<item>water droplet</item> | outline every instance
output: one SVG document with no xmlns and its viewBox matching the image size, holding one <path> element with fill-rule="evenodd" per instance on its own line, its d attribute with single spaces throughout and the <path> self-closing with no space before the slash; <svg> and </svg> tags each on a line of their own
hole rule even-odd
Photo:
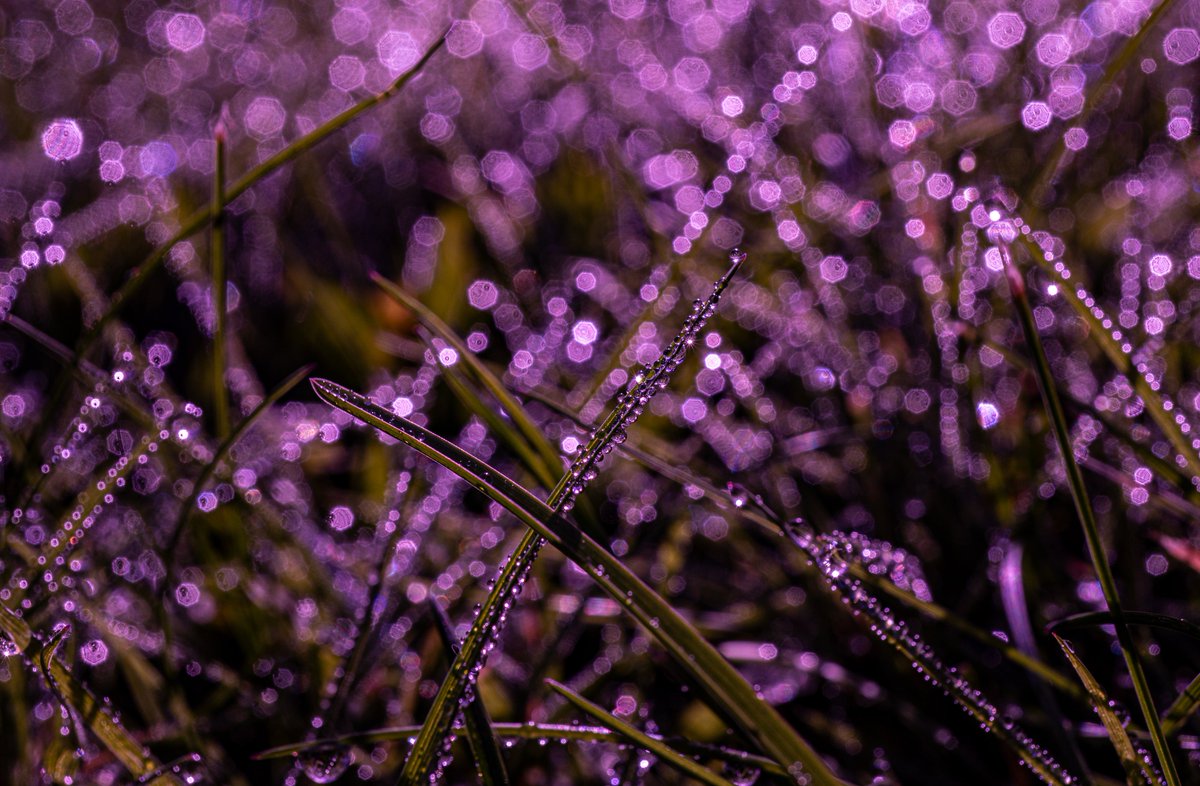
<svg viewBox="0 0 1200 786">
<path fill-rule="evenodd" d="M 311 781 L 318 784 L 327 784 L 332 783 L 342 776 L 349 766 L 352 760 L 351 752 L 342 746 L 332 745 L 322 745 L 302 751 L 298 757 L 299 764 L 306 777 Z"/>
</svg>

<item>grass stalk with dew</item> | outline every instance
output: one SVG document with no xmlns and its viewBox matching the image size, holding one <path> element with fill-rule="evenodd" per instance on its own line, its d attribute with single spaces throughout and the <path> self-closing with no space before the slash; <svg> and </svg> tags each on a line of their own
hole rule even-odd
<svg viewBox="0 0 1200 786">
<path fill-rule="evenodd" d="M 1146 786 L 1161 786 L 1162 780 L 1149 763 L 1148 753 L 1135 747 L 1127 731 L 1128 719 L 1120 717 L 1113 704 L 1067 640 L 1054 633 L 1055 639 L 1087 690 L 1093 705 L 1116 751 L 1127 776 L 1128 783 Z"/>
<path fill-rule="evenodd" d="M 523 536 L 514 554 L 504 566 L 476 615 L 473 625 L 438 692 L 422 730 L 406 762 L 401 781 L 410 783 L 436 776 L 448 761 L 453 726 L 474 689 L 474 683 L 489 651 L 502 630 L 508 611 L 518 598 L 530 569 L 545 541 L 531 530 Z M 585 485 L 595 477 L 597 463 L 625 438 L 625 429 L 637 419 L 650 397 L 664 387 L 703 326 L 712 315 L 723 292 L 745 259 L 744 252 L 736 251 L 731 254 L 731 266 L 716 283 L 707 299 L 698 300 L 675 339 L 663 352 L 655 363 L 635 376 L 613 410 L 550 492 L 546 504 L 556 513 L 570 511 Z"/>
<path fill-rule="evenodd" d="M 566 724 L 529 721 L 524 723 L 493 723 L 492 730 L 508 747 L 518 741 L 570 743 L 586 745 L 623 743 L 627 738 L 607 727 L 576 723 Z M 383 742 L 400 742 L 412 739 L 421 727 L 413 725 L 375 729 L 309 741 L 278 746 L 262 751 L 254 756 L 258 760 L 296 756 L 314 748 L 358 746 L 362 747 Z M 701 743 L 678 737 L 662 737 L 664 741 L 674 749 L 695 757 L 703 757 L 722 762 L 731 767 L 752 769 L 776 778 L 788 778 L 788 773 L 778 763 L 769 758 L 728 747 Z"/>
<path fill-rule="evenodd" d="M 1166 783 L 1170 786 L 1178 786 L 1181 782 L 1165 735 L 1163 731 L 1137 647 L 1128 629 L 1120 600 L 1117 586 L 1099 530 L 1095 515 L 1071 441 L 1070 430 L 1058 395 L 1053 373 L 1040 338 L 1026 292 L 1025 280 L 1008 247 L 1002 245 L 1000 249 L 1011 295 L 1028 349 L 1033 356 L 1037 380 L 1064 468 L 1073 501 L 1087 544 L 1091 562 L 1097 576 L 1141 711 Z"/>
<path fill-rule="evenodd" d="M 476 768 L 477 773 L 483 786 L 505 786 L 510 782 L 490 717 L 481 697 L 477 696 L 465 709 L 463 727 Z M 448 655 L 448 663 L 459 653 L 461 646 L 454 633 L 452 624 L 444 609 L 432 598 L 426 602 L 440 639 Z"/>
</svg>

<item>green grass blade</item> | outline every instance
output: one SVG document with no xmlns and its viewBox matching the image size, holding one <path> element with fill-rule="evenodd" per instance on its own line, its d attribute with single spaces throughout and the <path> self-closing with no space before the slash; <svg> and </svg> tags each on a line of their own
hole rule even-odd
<svg viewBox="0 0 1200 786">
<path fill-rule="evenodd" d="M 637 747 L 655 754 L 661 762 L 698 781 L 713 786 L 734 786 L 731 782 L 720 776 L 691 758 L 676 751 L 660 739 L 652 737 L 633 726 L 619 719 L 599 706 L 587 700 L 564 685 L 553 680 L 546 680 L 547 685 L 577 708 L 589 715 L 600 724 L 609 728 L 628 740 Z"/>
<path fill-rule="evenodd" d="M 830 785 L 840 783 L 820 757 L 706 640 L 664 600 L 627 569 L 623 563 L 540 500 L 496 470 L 428 430 L 395 415 L 354 392 L 327 380 L 313 379 L 313 387 L 322 399 L 411 447 L 455 473 L 510 512 L 584 569 L 597 585 L 636 618 L 710 696 L 763 751 L 799 778 L 801 768 L 814 784 Z"/>
<path fill-rule="evenodd" d="M 1200 706 L 1200 673 L 1185 688 L 1164 714 L 1163 725 L 1164 734 L 1171 735 L 1176 734 Z"/>
<path fill-rule="evenodd" d="M 484 786 L 506 786 L 509 781 L 497 738 L 492 728 L 492 722 L 481 698 L 476 694 L 464 712 L 465 729 L 468 742 L 474 757 L 477 771 Z M 445 610 L 431 597 L 428 604 L 443 644 L 450 655 L 450 662 L 460 652 L 460 645 L 453 632 L 452 625 Z"/>
<path fill-rule="evenodd" d="M 219 121 L 214 135 L 215 149 L 215 159 L 212 204 L 210 210 L 212 217 L 209 242 L 214 327 L 213 340 L 212 379 L 216 434 L 219 441 L 228 437 L 230 426 L 228 397 L 225 384 L 226 358 L 225 336 L 227 315 L 226 310 L 225 209 L 226 201 L 226 133 L 223 122 Z"/>
<path fill-rule="evenodd" d="M 1100 718 L 1117 753 L 1130 784 L 1145 784 L 1145 786 L 1158 786 L 1160 780 L 1133 744 L 1121 720 L 1113 710 L 1104 691 L 1074 651 L 1070 643 L 1055 633 L 1055 638 L 1089 694 L 1093 706 Z"/>
<path fill-rule="evenodd" d="M 1148 732 L 1168 786 L 1179 786 L 1180 780 L 1164 734 L 1137 649 L 1126 624 L 1115 580 L 1100 535 L 1095 516 L 1071 442 L 1070 432 L 1054 380 L 1027 297 L 1024 279 L 1006 247 L 1001 247 L 1012 297 L 1028 348 L 1034 357 L 1034 367 L 1043 399 L 1066 473 L 1073 500 L 1087 543 L 1090 557 L 1105 599 Z"/>
</svg>

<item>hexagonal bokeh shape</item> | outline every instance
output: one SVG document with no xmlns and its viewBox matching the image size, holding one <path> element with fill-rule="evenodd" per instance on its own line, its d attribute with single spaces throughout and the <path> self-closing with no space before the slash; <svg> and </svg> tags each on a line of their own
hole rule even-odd
<svg viewBox="0 0 1200 786">
<path fill-rule="evenodd" d="M 165 31 L 168 43 L 176 50 L 186 52 L 193 50 L 202 44 L 205 38 L 206 30 L 204 23 L 197 15 L 185 13 L 177 13 L 165 24 Z"/>
<path fill-rule="evenodd" d="M 60 119 L 53 122 L 43 131 L 42 140 L 43 150 L 48 157 L 57 161 L 63 161 L 72 159 L 79 155 L 82 149 L 83 137 L 82 131 L 78 123 L 72 119 Z"/>
<path fill-rule="evenodd" d="M 969 112 L 975 108 L 977 100 L 977 94 L 975 88 L 968 82 L 961 80 L 953 80 L 946 83 L 942 88 L 940 97 L 943 108 L 951 115 L 959 116 Z"/>
<path fill-rule="evenodd" d="M 999 48 L 1006 49 L 1016 46 L 1024 37 L 1026 30 L 1026 25 L 1024 21 L 1018 14 L 1010 12 L 1001 12 L 992 17 L 987 26 L 988 36 L 993 45 Z"/>
<path fill-rule="evenodd" d="M 358 88 L 363 84 L 365 76 L 365 67 L 358 58 L 350 55 L 340 55 L 328 66 L 328 73 L 331 84 L 338 89 L 349 92 Z"/>
<path fill-rule="evenodd" d="M 1038 41 L 1036 48 L 1038 60 L 1047 66 L 1054 67 L 1065 63 L 1071 54 L 1071 45 L 1066 36 L 1058 34 L 1047 34 Z"/>
<path fill-rule="evenodd" d="M 1022 122 L 1028 129 L 1036 131 L 1043 129 L 1049 125 L 1053 116 L 1050 107 L 1045 102 L 1039 101 L 1030 101 L 1022 110 Z"/>
<path fill-rule="evenodd" d="M 377 42 L 376 51 L 380 61 L 394 76 L 406 70 L 416 63 L 420 57 L 420 48 L 412 35 L 406 32 L 389 30 Z"/>
<path fill-rule="evenodd" d="M 247 130 L 258 139 L 266 139 L 280 132 L 286 119 L 286 113 L 281 103 L 273 98 L 261 96 L 254 99 L 245 111 L 244 119 Z"/>
<path fill-rule="evenodd" d="M 446 37 L 446 48 L 454 57 L 465 58 L 475 55 L 482 50 L 484 39 L 482 29 L 478 23 L 468 20 L 459 20 L 454 22 Z"/>
<path fill-rule="evenodd" d="M 1200 57 L 1200 36 L 1194 28 L 1175 28 L 1164 37 L 1163 46 L 1164 55 L 1173 63 L 1181 65 L 1189 63 Z"/>
</svg>

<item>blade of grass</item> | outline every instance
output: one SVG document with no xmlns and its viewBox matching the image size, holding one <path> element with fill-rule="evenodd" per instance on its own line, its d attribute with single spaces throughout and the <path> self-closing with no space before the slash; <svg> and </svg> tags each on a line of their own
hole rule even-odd
<svg viewBox="0 0 1200 786">
<path fill-rule="evenodd" d="M 1045 407 L 1049 416 L 1074 503 L 1087 543 L 1090 557 L 1105 599 L 1144 720 L 1168 786 L 1179 786 L 1180 780 L 1163 731 L 1137 649 L 1126 624 L 1117 588 L 1082 475 L 1071 443 L 1070 432 L 1054 380 L 1027 297 L 1024 279 L 1006 246 L 1001 248 L 1012 297 L 1028 348 L 1034 357 L 1034 367 Z"/>
<path fill-rule="evenodd" d="M 488 652 L 505 624 L 508 609 L 517 601 L 526 578 L 544 542 L 534 531 L 524 533 L 515 555 L 507 561 L 476 616 L 471 629 L 438 692 L 401 774 L 401 783 L 414 783 L 431 775 L 436 778 L 444 759 L 448 758 L 452 727 L 471 691 Z M 595 477 L 597 463 L 625 438 L 625 430 L 639 417 L 648 401 L 667 383 L 707 321 L 711 317 L 722 294 L 746 258 L 746 254 L 735 248 L 729 255 L 730 265 L 706 299 L 697 300 L 680 330 L 654 363 L 636 373 L 610 413 L 551 491 L 545 505 L 556 514 L 570 510 L 588 482 Z"/>
<path fill-rule="evenodd" d="M 1156 774 L 1133 744 L 1121 720 L 1113 710 L 1104 691 L 1074 651 L 1070 643 L 1058 635 L 1053 633 L 1055 638 L 1089 694 L 1093 706 L 1100 718 L 1117 753 L 1130 784 L 1141 783 L 1147 786 L 1158 786 L 1160 782 Z"/>
<path fill-rule="evenodd" d="M 589 701 L 564 685 L 548 678 L 546 684 L 573 705 L 590 716 L 597 722 L 609 728 L 628 740 L 637 747 L 649 751 L 658 757 L 660 761 L 677 770 L 684 775 L 711 786 L 734 786 L 731 782 L 713 772 L 690 757 L 680 753 L 658 738 L 652 737 L 633 726 L 619 719 L 599 706 Z"/>
<path fill-rule="evenodd" d="M 1123 614 L 1126 624 L 1149 626 L 1172 631 L 1200 640 L 1200 626 L 1185 619 L 1156 613 L 1124 610 Z M 1046 625 L 1046 632 L 1056 634 L 1080 628 L 1115 624 L 1113 616 L 1110 612 L 1099 611 L 1074 614 L 1051 622 Z"/>
<path fill-rule="evenodd" d="M 549 487 L 553 485 L 562 466 L 561 457 L 525 412 L 523 407 L 493 373 L 484 366 L 468 348 L 455 331 L 418 299 L 376 272 L 371 272 L 371 280 L 387 294 L 414 314 L 425 327 L 448 344 L 455 350 L 462 365 L 499 403 L 501 408 L 510 418 L 529 446 L 536 450 L 544 467 L 555 476 L 548 479 L 538 478 Z"/>
<path fill-rule="evenodd" d="M 492 722 L 481 698 L 476 694 L 464 712 L 464 726 L 469 746 L 473 754 L 477 772 L 484 786 L 505 786 L 509 781 L 497 738 L 492 728 Z M 445 611 L 434 598 L 430 597 L 428 604 L 441 639 L 452 660 L 462 649 L 453 632 L 452 625 Z"/>
<path fill-rule="evenodd" d="M 833 785 L 840 782 L 818 755 L 704 638 L 666 602 L 625 567 L 623 563 L 577 528 L 559 513 L 496 470 L 423 427 L 392 414 L 362 396 L 327 380 L 313 379 L 313 387 L 322 399 L 411 447 L 450 470 L 502 506 L 580 566 L 602 590 L 628 610 L 714 700 L 733 717 L 742 731 L 799 780 L 801 767 L 813 784 Z"/>
<path fill-rule="evenodd" d="M 494 723 L 492 727 L 497 736 L 506 740 L 554 741 L 565 742 L 569 741 L 591 744 L 619 744 L 625 741 L 620 735 L 605 727 L 534 722 L 522 723 Z M 313 748 L 355 745 L 364 747 L 378 743 L 404 741 L 412 738 L 419 730 L 420 726 L 403 726 L 370 730 L 341 736 L 277 746 L 253 755 L 251 759 L 262 760 L 292 756 Z M 773 776 L 786 777 L 787 772 L 771 759 L 730 748 L 699 743 L 681 738 L 663 738 L 675 748 L 693 755 L 707 756 L 738 766 L 753 767 Z"/>
<path fill-rule="evenodd" d="M 228 400 L 225 384 L 226 358 L 225 335 L 226 323 L 225 207 L 226 203 L 226 132 L 223 120 L 219 120 L 214 133 L 215 157 L 212 204 L 210 210 L 212 217 L 210 232 L 210 257 L 214 327 L 213 338 L 212 379 L 216 428 L 215 432 L 218 440 L 223 440 L 229 435 L 230 423 Z"/>
<path fill-rule="evenodd" d="M 1200 673 L 1185 688 L 1180 695 L 1164 713 L 1163 728 L 1164 733 L 1170 735 L 1176 734 L 1200 706 Z"/>
<path fill-rule="evenodd" d="M 1001 603 L 1012 639 L 1020 650 L 1033 658 L 1040 658 L 1039 648 L 1030 614 L 1026 593 L 1026 575 L 1023 567 L 1025 550 L 1021 541 L 1008 541 L 1001 549 L 1003 553 L 996 579 L 1000 593 Z M 1093 776 L 1074 736 L 1070 732 L 1074 725 L 1062 712 L 1057 698 L 1045 683 L 1035 680 L 1034 686 L 1040 704 L 1049 716 L 1051 733 L 1056 737 L 1061 749 L 1069 759 L 1070 765 L 1088 781 L 1093 780 Z"/>
</svg>

